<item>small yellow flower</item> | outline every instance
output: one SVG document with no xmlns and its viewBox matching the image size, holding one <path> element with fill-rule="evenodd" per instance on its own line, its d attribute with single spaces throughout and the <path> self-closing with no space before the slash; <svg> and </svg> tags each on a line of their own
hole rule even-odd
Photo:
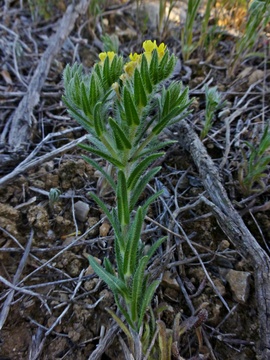
<svg viewBox="0 0 270 360">
<path fill-rule="evenodd" d="M 152 53 L 154 49 L 156 49 L 158 53 L 158 56 L 159 60 L 163 58 L 166 49 L 166 45 L 163 43 L 162 43 L 158 46 L 157 47 L 156 40 L 152 41 L 151 40 L 147 40 L 143 43 L 143 47 L 145 51 L 144 54 L 146 57 L 148 62 L 150 62 L 152 58 Z"/>
<path fill-rule="evenodd" d="M 134 53 L 133 55 L 132 52 L 129 56 L 129 57 L 131 61 L 140 62 L 141 58 L 141 54 Z"/>
<path fill-rule="evenodd" d="M 163 43 L 161 43 L 157 48 L 158 56 L 160 60 L 162 57 L 163 57 L 166 50 L 166 45 Z"/>
<path fill-rule="evenodd" d="M 153 43 L 151 40 L 146 40 L 145 42 L 144 40 L 143 47 L 146 53 L 147 52 L 152 53 L 153 50 L 157 48 L 156 41 L 155 39 Z"/>
<path fill-rule="evenodd" d="M 129 62 L 124 66 L 124 70 L 126 74 L 130 77 L 132 76 L 137 65 L 137 62 L 135 61 L 131 61 Z"/>
<path fill-rule="evenodd" d="M 112 52 L 103 52 L 99 54 L 99 57 L 101 61 L 100 63 L 103 64 L 106 58 L 109 57 L 109 62 L 111 63 L 113 59 L 116 54 L 115 53 L 111 51 Z"/>
</svg>

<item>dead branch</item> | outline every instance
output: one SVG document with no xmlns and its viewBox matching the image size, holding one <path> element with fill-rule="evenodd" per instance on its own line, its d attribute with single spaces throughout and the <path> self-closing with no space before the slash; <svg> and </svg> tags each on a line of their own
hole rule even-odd
<svg viewBox="0 0 270 360">
<path fill-rule="evenodd" d="M 51 152 L 44 155 L 33 159 L 32 153 L 28 156 L 29 157 L 22 162 L 24 163 L 19 164 L 13 171 L 0 179 L 0 187 L 4 186 L 14 179 L 19 175 L 33 168 L 42 164 L 47 161 L 54 158 L 58 155 L 63 153 L 74 148 L 75 147 L 81 142 L 85 140 L 86 140 L 87 136 L 86 134 L 78 139 L 76 139 Z"/>
<path fill-rule="evenodd" d="M 234 208 L 226 193 L 226 192 L 219 179 L 219 173 L 213 162 L 199 138 L 186 121 L 182 121 L 179 125 L 178 130 L 178 135 L 179 141 L 182 147 L 189 151 L 200 173 L 202 181 L 212 201 L 205 199 L 205 202 L 210 206 L 222 229 L 237 249 L 242 255 L 250 260 L 254 270 L 255 285 L 260 329 L 260 343 L 257 350 L 262 359 L 270 359 L 270 262 L 270 258 L 257 242 L 247 228 L 241 217 Z"/>
<path fill-rule="evenodd" d="M 39 103 L 40 93 L 48 74 L 51 63 L 60 50 L 64 42 L 73 29 L 76 21 L 79 16 L 85 13 L 90 3 L 90 0 L 81 0 L 77 6 L 73 4 L 69 5 L 61 21 L 57 31 L 54 35 L 51 36 L 48 47 L 42 56 L 34 74 L 29 85 L 27 93 L 24 95 L 12 117 L 12 118 L 8 141 L 11 149 L 16 150 L 24 146 L 29 141 L 31 133 L 31 115 L 34 107 Z"/>
</svg>

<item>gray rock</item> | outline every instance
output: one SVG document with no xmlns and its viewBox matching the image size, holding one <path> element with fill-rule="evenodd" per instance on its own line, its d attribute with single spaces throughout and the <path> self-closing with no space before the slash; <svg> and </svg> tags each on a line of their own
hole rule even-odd
<svg viewBox="0 0 270 360">
<path fill-rule="evenodd" d="M 75 211 L 75 215 L 76 219 L 82 222 L 85 222 L 87 219 L 89 211 L 90 208 L 88 204 L 82 201 L 79 201 L 74 204 Z"/>
<path fill-rule="evenodd" d="M 226 276 L 226 280 L 227 280 L 230 286 L 233 296 L 234 300 L 240 303 L 246 303 L 247 300 L 249 295 L 249 290 L 250 286 L 249 285 L 249 281 L 251 274 L 248 272 L 241 271 L 237 271 L 230 269 L 227 274 Z"/>
</svg>

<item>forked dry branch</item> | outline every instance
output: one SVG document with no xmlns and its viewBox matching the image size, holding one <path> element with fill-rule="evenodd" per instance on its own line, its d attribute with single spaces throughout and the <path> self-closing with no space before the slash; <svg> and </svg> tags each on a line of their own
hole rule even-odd
<svg viewBox="0 0 270 360">
<path fill-rule="evenodd" d="M 239 252 L 251 261 L 254 271 L 255 284 L 260 331 L 260 344 L 258 350 L 258 354 L 260 354 L 262 359 L 270 359 L 270 315 L 269 311 L 270 307 L 270 259 L 266 252 L 261 247 L 247 228 L 241 217 L 234 208 L 226 193 L 226 192 L 219 179 L 219 174 L 217 169 L 198 137 L 186 121 L 181 121 L 178 127 L 178 136 L 180 144 L 190 153 L 199 171 L 204 187 L 207 191 L 212 201 L 205 199 L 205 203 L 209 206 L 216 217 L 221 228 Z"/>
</svg>

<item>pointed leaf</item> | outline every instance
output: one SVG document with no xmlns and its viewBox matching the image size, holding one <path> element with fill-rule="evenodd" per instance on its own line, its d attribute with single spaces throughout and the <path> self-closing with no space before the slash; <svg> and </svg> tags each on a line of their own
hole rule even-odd
<svg viewBox="0 0 270 360">
<path fill-rule="evenodd" d="M 147 287 L 145 292 L 143 296 L 139 311 L 139 319 L 137 327 L 139 329 L 142 323 L 143 319 L 145 315 L 147 306 L 149 305 L 160 282 L 157 280 L 156 280 Z"/>
<path fill-rule="evenodd" d="M 97 136 L 100 137 L 103 133 L 105 129 L 104 130 L 104 125 L 101 113 L 102 107 L 102 102 L 98 102 L 94 107 L 94 115 L 93 113 L 94 121 L 94 125 Z"/>
<path fill-rule="evenodd" d="M 93 192 L 89 192 L 88 195 L 90 195 L 93 199 L 96 202 L 106 215 L 111 224 L 115 231 L 116 228 L 117 230 L 117 226 L 116 226 L 113 218 L 111 214 L 107 208 L 106 204 L 95 194 Z"/>
<path fill-rule="evenodd" d="M 123 99 L 126 116 L 126 118 L 128 125 L 132 126 L 133 125 L 137 125 L 137 127 L 140 123 L 140 121 L 139 116 L 130 92 L 127 87 L 128 86 L 125 86 L 123 92 Z"/>
<path fill-rule="evenodd" d="M 140 177 L 145 170 L 152 162 L 158 158 L 162 157 L 165 154 L 160 152 L 161 153 L 156 153 L 148 156 L 139 163 L 132 171 L 132 172 L 129 177 L 127 184 L 129 190 L 134 188 Z"/>
<path fill-rule="evenodd" d="M 142 291 L 142 287 L 144 276 L 144 272 L 149 258 L 148 256 L 144 256 L 144 257 L 140 259 L 139 263 L 134 275 L 132 285 L 132 296 L 131 313 L 131 317 L 134 322 L 138 322 L 138 311 L 140 306 L 140 302 L 143 295 Z"/>
<path fill-rule="evenodd" d="M 159 247 L 167 238 L 167 236 L 163 237 L 156 241 L 151 247 L 147 253 L 147 257 L 148 256 L 150 260 L 154 254 Z"/>
<path fill-rule="evenodd" d="M 163 190 L 159 190 L 159 191 L 149 197 L 143 205 L 142 207 L 143 213 L 143 214 L 144 219 L 146 215 L 148 210 L 149 205 L 151 205 L 157 198 L 163 194 Z"/>
<path fill-rule="evenodd" d="M 112 177 L 105 171 L 103 167 L 102 167 L 94 160 L 84 155 L 82 155 L 82 158 L 93 167 L 101 173 L 108 182 L 114 191 L 116 190 L 116 185 Z"/>
<path fill-rule="evenodd" d="M 124 273 L 128 278 L 134 274 L 136 266 L 140 240 L 143 222 L 142 211 L 142 210 L 140 206 L 137 211 L 135 216 L 134 221 L 131 227 L 131 231 L 129 231 L 127 238 L 127 243 L 124 256 L 124 261 L 123 265 Z"/>
<path fill-rule="evenodd" d="M 135 102 L 137 106 L 141 107 L 145 107 L 147 104 L 147 97 L 143 83 L 139 70 L 136 67 L 134 74 L 134 92 Z"/>
<path fill-rule="evenodd" d="M 138 180 L 138 182 L 132 192 L 132 194 L 130 202 L 130 210 L 131 212 L 134 208 L 139 198 L 144 190 L 146 186 L 150 181 L 161 169 L 161 167 L 156 167 L 150 170 Z"/>
<path fill-rule="evenodd" d="M 158 58 L 158 54 L 156 49 L 154 49 L 152 53 L 152 57 L 149 68 L 149 71 L 152 84 L 157 85 L 159 81 L 159 69 Z"/>
<path fill-rule="evenodd" d="M 70 102 L 66 96 L 63 96 L 62 99 L 63 103 L 67 106 L 68 112 L 87 132 L 92 133 L 93 131 L 93 125 L 90 119 L 83 116 L 80 112 L 80 110 L 75 107 L 75 105 Z"/>
<path fill-rule="evenodd" d="M 109 273 L 101 266 L 100 266 L 92 256 L 89 256 L 89 261 L 91 266 L 95 272 L 109 287 L 112 291 L 121 294 L 121 296 L 125 297 L 128 293 L 125 283 L 115 276 Z"/>
<path fill-rule="evenodd" d="M 133 337 L 129 330 L 122 320 L 111 310 L 108 308 L 106 308 L 106 310 L 112 317 L 119 326 L 121 329 L 125 334 L 129 340 L 129 341 L 133 342 Z"/>
<path fill-rule="evenodd" d="M 141 66 L 141 76 L 145 86 L 146 90 L 148 94 L 152 93 L 153 88 L 149 73 L 148 62 L 145 55 L 143 53 L 142 57 Z"/>
<path fill-rule="evenodd" d="M 112 164 L 119 168 L 123 168 L 124 166 L 123 164 L 114 158 L 103 151 L 99 150 L 88 145 L 83 144 L 79 144 L 79 148 L 80 147 L 92 153 L 102 157 L 103 158 L 108 161 Z"/>
<path fill-rule="evenodd" d="M 111 127 L 115 138 L 116 144 L 116 145 L 119 150 L 130 149 L 132 148 L 132 146 L 130 142 L 126 136 L 124 132 L 116 122 L 110 117 L 109 118 L 109 123 Z"/>
<path fill-rule="evenodd" d="M 122 170 L 119 170 L 118 173 L 117 195 L 117 203 L 118 217 L 122 225 L 126 225 L 129 223 L 130 219 L 129 207 L 128 202 L 128 197 L 126 179 L 124 174 Z"/>
<path fill-rule="evenodd" d="M 81 91 L 80 89 L 81 95 L 82 109 L 84 113 L 86 116 L 91 118 L 92 114 L 92 110 L 88 99 L 86 87 L 84 83 L 82 81 L 81 86 Z"/>
</svg>

